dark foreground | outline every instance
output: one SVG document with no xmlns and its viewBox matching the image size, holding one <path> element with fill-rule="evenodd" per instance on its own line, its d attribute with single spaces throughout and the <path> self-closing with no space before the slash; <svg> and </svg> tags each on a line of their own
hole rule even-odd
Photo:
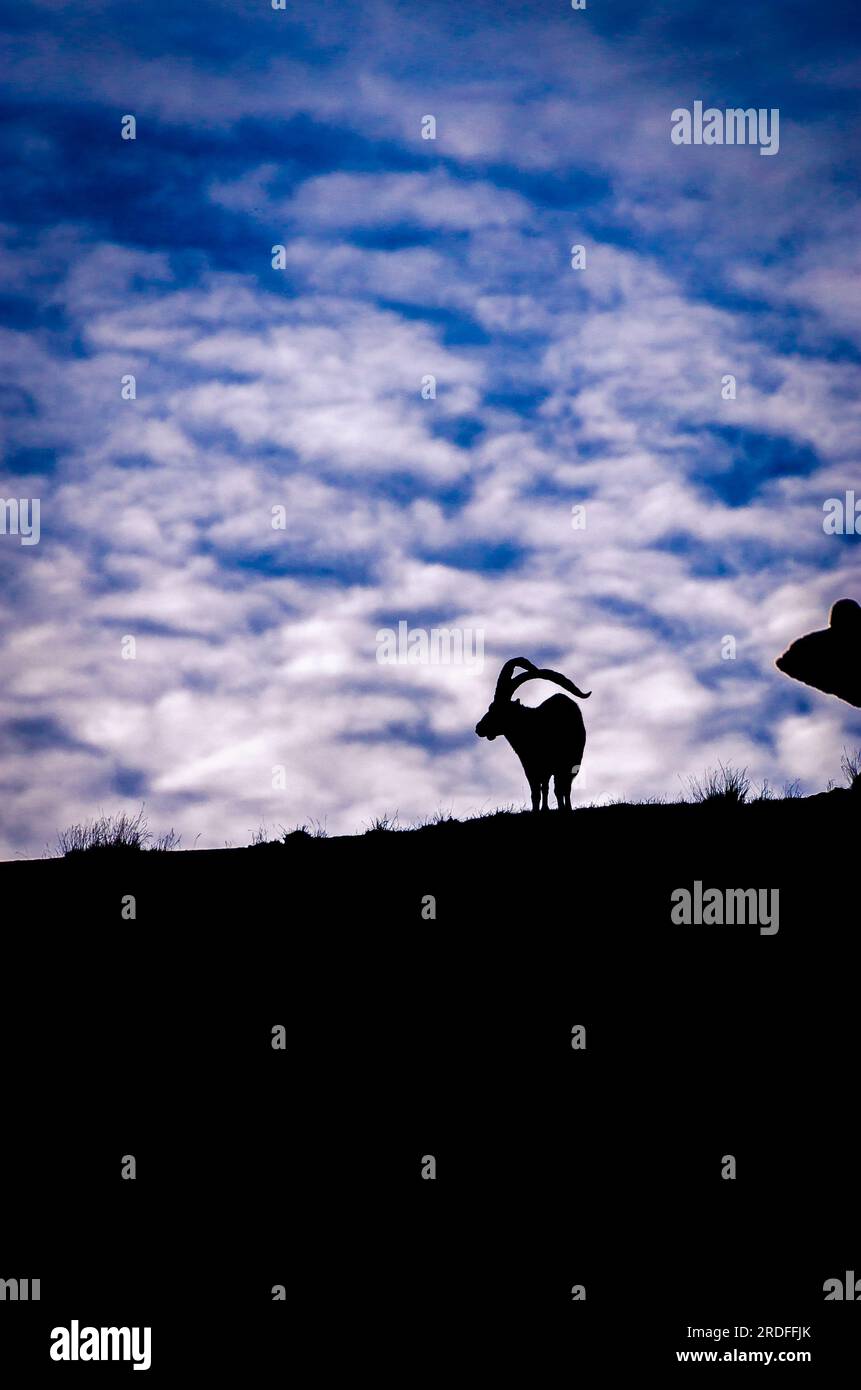
<svg viewBox="0 0 861 1390">
<path fill-rule="evenodd" d="M 858 1359 L 858 1312 L 844 1301 L 825 1301 L 823 1282 L 861 1268 L 858 1204 L 858 796 L 838 794 L 742 806 L 636 806 L 497 818 L 402 832 L 213 852 L 105 854 L 0 866 L 4 930 L 3 1278 L 41 1278 L 41 1302 L 0 1305 L 4 1357 L 57 1378 L 128 1376 L 129 1366 L 56 1365 L 47 1358 L 51 1328 L 71 1322 L 152 1326 L 152 1381 L 174 1384 L 178 1366 L 195 1385 L 219 1369 L 234 1383 L 262 1384 L 275 1374 L 310 1384 L 409 1386 L 459 1380 L 547 1385 L 673 1372 L 677 1350 L 810 1352 L 817 1379 Z M 673 892 L 709 888 L 779 890 L 770 925 L 677 925 L 671 921 Z M 810 1327 L 809 1338 L 765 1337 L 764 1328 Z M 720 1341 L 688 1336 L 688 1327 L 730 1330 Z M 121 1180 L 121 1159 L 135 1154 L 137 1179 Z M 271 1046 L 275 1026 L 286 1029 L 286 1051 Z M 436 1180 L 420 1176 L 428 1155 L 436 1158 Z M 737 1161 L 736 1179 L 721 1178 L 728 1154 Z M 571 1047 L 576 1026 L 585 1027 L 586 1048 Z"/>
</svg>

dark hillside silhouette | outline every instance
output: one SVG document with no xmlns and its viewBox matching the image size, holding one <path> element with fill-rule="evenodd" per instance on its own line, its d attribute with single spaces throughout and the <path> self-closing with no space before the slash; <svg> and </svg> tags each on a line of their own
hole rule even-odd
<svg viewBox="0 0 861 1390">
<path fill-rule="evenodd" d="M 5 1147 L 7 1190 L 24 1162 L 55 1210 L 102 1209 L 107 1156 L 138 1153 L 141 1180 L 114 1186 L 116 1248 L 95 1248 L 112 1279 L 129 1236 L 127 1185 L 139 1192 L 156 1249 L 186 1251 L 206 1268 L 264 1272 L 237 1279 L 230 1301 L 261 1346 L 284 1352 L 284 1322 L 259 1319 L 260 1288 L 287 1282 L 291 1321 L 330 1326 L 333 1251 L 372 1251 L 372 1303 L 423 1355 L 427 1328 L 458 1326 L 471 1355 L 501 1357 L 529 1383 L 539 1354 L 543 1383 L 576 1342 L 579 1365 L 590 1347 L 605 1364 L 620 1312 L 654 1365 L 675 1330 L 665 1308 L 681 1269 L 696 1272 L 682 1290 L 677 1325 L 706 1318 L 730 1294 L 736 1306 L 762 1307 L 764 1287 L 790 1321 L 815 1320 L 825 1277 L 849 1268 L 856 1241 L 845 1219 L 857 1181 L 857 1152 L 842 1060 L 857 1055 L 857 974 L 851 885 L 861 797 L 841 791 L 815 797 L 587 807 L 563 815 L 501 814 L 402 832 L 379 826 L 365 835 L 324 838 L 305 833 L 243 849 L 148 851 L 141 844 L 0 866 L 7 981 L 26 1006 L 26 1026 L 6 1029 L 6 1109 L 29 1114 L 50 1083 L 49 1134 L 72 1135 L 62 1153 L 29 1125 Z M 671 917 L 674 892 L 701 887 L 780 892 L 779 932 L 764 936 L 755 925 L 676 925 Z M 68 1275 L 46 1258 L 27 1266 L 35 1203 L 17 1203 L 7 1273 L 40 1273 L 66 1315 L 81 1254 L 72 1244 Z M 373 1308 L 352 1291 L 343 1311 L 352 1344 L 372 1361 L 379 1338 Z M 209 1142 L 212 1158 L 181 1191 L 184 1207 L 178 1234 L 176 1155 L 198 1155 Z M 671 1276 L 634 1280 L 629 1272 L 672 1238 Z M 738 1154 L 741 1180 L 721 1182 L 720 1155 Z M 288 1027 L 288 1051 L 271 1050 L 270 1025 Z M 437 1155 L 439 1182 L 419 1177 L 424 1154 Z M 833 1318 L 815 1346 L 831 1347 L 842 1321 Z M 815 1195 L 815 1219 L 786 1219 Z M 143 1275 L 132 1289 L 136 1309 L 151 1295 Z M 282 1142 L 273 1114 L 288 1114 L 291 1140 Z M 573 1051 L 572 1028 L 585 1026 L 587 1050 Z M 752 1252 L 729 1267 L 714 1250 Z M 227 1192 L 243 1195 L 239 1214 L 224 1210 Z M 570 1302 L 574 1283 L 587 1285 L 588 1303 Z M 42 1079 L 18 1064 L 25 1045 Z M 515 1327 L 499 1351 L 501 1315 Z M 82 1120 L 82 1088 L 95 1096 Z"/>
</svg>

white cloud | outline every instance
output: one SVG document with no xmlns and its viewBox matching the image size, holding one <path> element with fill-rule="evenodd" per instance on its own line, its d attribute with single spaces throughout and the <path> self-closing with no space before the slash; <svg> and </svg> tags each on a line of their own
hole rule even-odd
<svg viewBox="0 0 861 1390">
<path fill-rule="evenodd" d="M 279 224 L 290 223 L 304 228 L 337 229 L 413 226 L 442 231 L 476 231 L 490 226 L 522 224 L 530 219 L 530 205 L 517 194 L 480 181 L 465 182 L 437 169 L 427 173 L 385 174 L 355 174 L 338 172 L 305 179 L 291 197 L 274 198 L 267 189 L 277 172 L 276 166 L 267 164 L 230 183 L 216 182 L 210 190 L 213 201 L 234 210 L 246 212 L 278 229 Z"/>
</svg>

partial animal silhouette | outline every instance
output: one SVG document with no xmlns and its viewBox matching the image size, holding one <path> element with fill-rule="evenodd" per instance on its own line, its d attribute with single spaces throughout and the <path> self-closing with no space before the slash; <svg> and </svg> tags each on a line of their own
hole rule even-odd
<svg viewBox="0 0 861 1390">
<path fill-rule="evenodd" d="M 829 619 L 829 627 L 800 637 L 775 661 L 776 667 L 785 674 L 816 689 L 835 696 L 857 707 L 861 707 L 861 606 L 853 599 L 841 599 L 832 606 Z"/>
<path fill-rule="evenodd" d="M 504 736 L 520 759 L 530 787 L 533 811 L 548 810 L 549 778 L 553 777 L 557 805 L 560 810 L 570 810 L 571 782 L 581 766 L 586 737 L 584 723 L 579 707 L 565 695 L 555 694 L 536 707 L 526 707 L 512 697 L 516 689 L 527 680 L 544 679 L 557 684 L 581 699 L 587 698 L 592 692 L 583 692 L 564 675 L 548 669 L 539 669 L 523 656 L 506 661 L 500 671 L 493 700 L 486 713 L 476 726 L 476 735 L 492 740 L 500 735 Z M 524 668 L 519 675 L 514 675 L 516 668 Z"/>
</svg>

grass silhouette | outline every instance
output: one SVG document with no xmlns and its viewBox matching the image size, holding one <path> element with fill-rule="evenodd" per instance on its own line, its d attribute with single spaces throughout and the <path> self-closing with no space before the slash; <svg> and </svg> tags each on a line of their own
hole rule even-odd
<svg viewBox="0 0 861 1390">
<path fill-rule="evenodd" d="M 64 857 L 96 852 L 167 852 L 180 848 L 181 839 L 172 828 L 154 839 L 147 823 L 143 805 L 134 816 L 124 811 L 111 815 L 101 813 L 94 819 L 74 824 L 57 834 L 58 853 Z"/>
<path fill-rule="evenodd" d="M 662 796 L 650 796 L 632 803 L 619 798 L 580 806 L 572 813 L 580 819 L 585 812 L 627 808 L 634 809 L 693 806 L 707 806 L 733 809 L 762 803 L 804 800 L 797 781 L 786 783 L 779 796 L 766 779 L 755 789 L 746 769 L 718 763 L 718 768 L 707 768 L 701 776 L 687 778 L 688 793 L 670 801 Z M 149 829 L 142 805 L 135 815 L 122 811 L 110 816 L 102 813 L 92 820 L 76 823 L 57 834 L 57 857 L 148 852 L 167 852 L 181 848 L 181 837 L 172 829 L 155 838 Z M 424 832 L 459 827 L 471 822 L 503 824 L 522 819 L 547 824 L 548 812 L 529 812 L 524 803 L 479 812 L 460 821 L 448 810 L 440 809 L 409 826 L 400 824 L 398 811 L 378 814 L 364 827 L 363 836 L 375 838 L 395 834 Z M 252 833 L 248 848 L 259 849 L 327 839 L 329 833 L 319 821 L 311 820 L 295 825 L 291 830 L 279 825 L 277 834 L 271 833 L 264 822 Z M 841 758 L 841 770 L 849 791 L 861 793 L 861 747 L 850 751 L 844 748 Z M 845 793 L 832 779 L 821 796 Z M 555 824 L 557 816 L 550 812 L 550 816 Z"/>
</svg>

